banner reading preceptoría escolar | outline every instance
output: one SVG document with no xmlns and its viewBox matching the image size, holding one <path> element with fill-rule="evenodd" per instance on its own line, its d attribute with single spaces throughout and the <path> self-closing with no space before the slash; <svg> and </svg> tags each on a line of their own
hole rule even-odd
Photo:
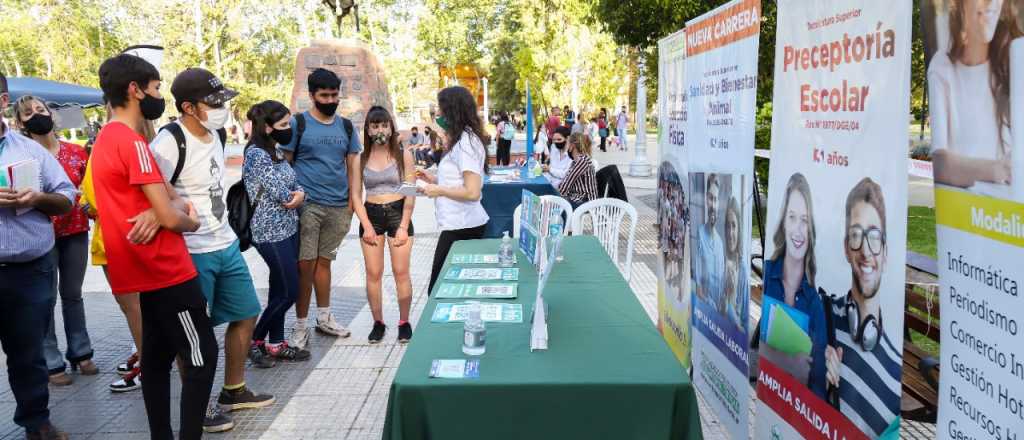
<svg viewBox="0 0 1024 440">
<path fill-rule="evenodd" d="M 753 165 L 761 2 L 757 0 L 735 0 L 686 23 L 686 125 L 687 175 L 681 184 L 686 190 L 690 224 L 691 312 L 693 380 L 733 439 L 746 439 L 749 435 L 749 405 L 751 390 L 748 377 L 749 279 Z"/>
<path fill-rule="evenodd" d="M 681 30 L 659 41 L 658 45 L 659 55 L 658 97 L 659 113 L 659 146 L 661 158 L 658 170 L 659 279 L 658 306 L 659 313 L 658 328 L 676 356 L 685 367 L 690 367 L 690 303 L 689 218 L 685 184 L 687 174 L 684 138 L 686 119 L 686 86 L 684 79 L 686 54 L 685 33 Z"/>
<path fill-rule="evenodd" d="M 1024 336 L 1018 325 L 1024 306 L 1018 287 L 1024 273 L 1024 102 L 1024 0 L 927 0 L 922 2 L 922 23 L 925 33 L 934 173 L 941 310 L 941 347 L 937 434 L 938 439 L 989 439 L 1024 440 Z"/>
<path fill-rule="evenodd" d="M 910 60 L 912 3 L 877 0 L 854 2 L 835 0 L 780 0 L 779 4 L 774 79 L 772 150 L 768 202 L 763 303 L 759 331 L 758 412 L 756 439 L 835 439 L 897 438 L 899 434 L 905 272 Z"/>
</svg>

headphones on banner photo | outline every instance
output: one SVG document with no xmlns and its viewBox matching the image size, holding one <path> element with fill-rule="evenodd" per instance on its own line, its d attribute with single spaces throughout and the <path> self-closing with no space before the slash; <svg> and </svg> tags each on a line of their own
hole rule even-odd
<svg viewBox="0 0 1024 440">
<path fill-rule="evenodd" d="M 881 335 L 880 322 L 880 318 L 870 314 L 861 322 L 860 317 L 859 308 L 856 302 L 851 299 L 848 294 L 846 299 L 845 310 L 853 342 L 858 343 L 864 351 L 871 352 L 877 345 Z"/>
</svg>

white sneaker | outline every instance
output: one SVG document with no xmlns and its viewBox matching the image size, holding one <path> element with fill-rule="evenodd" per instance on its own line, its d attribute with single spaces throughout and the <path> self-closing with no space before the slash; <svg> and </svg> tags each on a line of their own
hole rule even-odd
<svg viewBox="0 0 1024 440">
<path fill-rule="evenodd" d="M 351 332 L 347 329 L 336 322 L 332 314 L 328 314 L 325 320 L 318 316 L 316 330 L 322 333 L 329 335 L 345 338 L 350 336 Z"/>
<path fill-rule="evenodd" d="M 308 346 L 309 336 L 308 328 L 296 324 L 293 328 L 290 337 L 288 341 L 288 345 L 300 349 L 304 349 Z"/>
</svg>

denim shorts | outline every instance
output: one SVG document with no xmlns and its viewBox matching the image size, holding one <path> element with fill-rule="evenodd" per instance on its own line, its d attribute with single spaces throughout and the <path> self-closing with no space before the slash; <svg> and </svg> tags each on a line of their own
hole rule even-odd
<svg viewBox="0 0 1024 440">
<path fill-rule="evenodd" d="M 393 238 L 401 224 L 403 214 L 405 198 L 396 201 L 384 204 L 377 204 L 368 202 L 364 204 L 368 218 L 374 228 L 376 235 L 386 235 Z M 407 232 L 410 237 L 414 235 L 414 229 L 410 218 Z M 359 235 L 362 236 L 364 232 L 364 228 L 360 225 Z"/>
</svg>

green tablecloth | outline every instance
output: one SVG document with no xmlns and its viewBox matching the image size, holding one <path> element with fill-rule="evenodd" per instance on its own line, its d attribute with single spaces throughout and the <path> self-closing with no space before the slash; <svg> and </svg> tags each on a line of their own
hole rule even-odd
<svg viewBox="0 0 1024 440">
<path fill-rule="evenodd" d="M 429 379 L 428 374 L 433 359 L 462 359 L 462 323 L 436 324 L 429 321 L 438 301 L 430 298 L 391 386 L 383 439 L 645 439 L 702 439 L 697 402 L 690 380 L 595 237 L 570 237 L 563 244 L 564 261 L 557 263 L 550 277 L 545 297 L 548 307 L 549 350 L 530 353 L 529 347 L 531 314 L 538 276 L 520 252 L 519 259 L 520 275 L 518 303 L 524 304 L 524 324 L 488 324 L 486 352 L 480 359 L 480 379 Z M 500 240 L 456 241 L 450 253 L 496 253 Z"/>
</svg>

